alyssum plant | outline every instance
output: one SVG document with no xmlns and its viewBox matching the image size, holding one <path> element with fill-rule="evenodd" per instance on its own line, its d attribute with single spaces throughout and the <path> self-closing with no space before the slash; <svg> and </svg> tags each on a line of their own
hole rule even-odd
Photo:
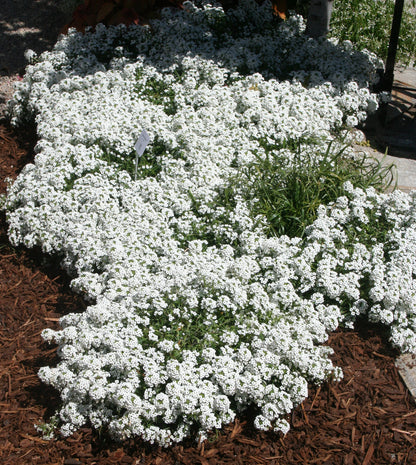
<svg viewBox="0 0 416 465">
<path fill-rule="evenodd" d="M 342 178 L 341 195 L 327 205 L 316 206 L 313 222 L 303 227 L 304 235 L 290 237 L 270 228 L 270 219 L 263 209 L 268 189 L 259 189 L 257 166 L 274 161 L 273 189 L 289 182 L 287 174 L 304 166 L 310 173 L 324 164 L 335 164 L 342 147 L 336 136 L 377 108 L 378 100 L 369 90 L 380 64 L 375 55 L 353 51 L 352 44 L 306 38 L 301 17 L 293 17 L 277 26 L 269 5 L 258 6 L 254 1 L 242 1 L 239 7 L 226 13 L 218 6 L 186 2 L 184 11 L 166 11 L 148 27 L 99 27 L 83 35 L 72 31 L 60 38 L 53 51 L 42 54 L 29 66 L 9 108 L 14 124 L 35 117 L 39 138 L 35 163 L 27 165 L 9 189 L 6 204 L 10 241 L 62 256 L 62 265 L 73 276 L 72 287 L 91 301 L 85 312 L 63 316 L 60 331 L 45 330 L 42 337 L 59 345 L 59 365 L 40 369 L 39 377 L 59 390 L 63 402 L 54 419 L 65 436 L 86 424 L 107 430 L 117 440 L 135 436 L 167 446 L 192 434 L 203 438 L 252 404 L 257 408 L 255 427 L 287 432 L 287 414 L 307 396 L 307 383 L 341 378 L 341 371 L 330 361 L 331 348 L 322 345 L 341 322 L 352 323 L 359 313 L 389 325 L 393 344 L 403 350 L 416 351 L 415 297 L 415 195 L 377 193 L 369 179 L 358 188 L 355 176 Z M 134 143 L 144 128 L 151 138 L 134 180 Z M 343 158 L 358 162 L 351 150 L 344 149 Z"/>
</svg>

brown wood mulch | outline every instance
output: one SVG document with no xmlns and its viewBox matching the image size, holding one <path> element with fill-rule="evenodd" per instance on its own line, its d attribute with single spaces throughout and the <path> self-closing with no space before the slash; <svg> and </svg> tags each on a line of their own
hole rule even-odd
<svg viewBox="0 0 416 465">
<path fill-rule="evenodd" d="M 416 404 L 404 385 L 394 365 L 396 353 L 389 347 L 386 336 L 380 328 L 363 324 L 355 331 L 338 331 L 331 335 L 328 344 L 336 350 L 332 360 L 344 369 L 344 380 L 339 383 L 328 383 L 318 387 L 311 386 L 308 399 L 293 412 L 290 419 L 292 428 L 286 436 L 256 431 L 252 426 L 252 418 L 249 412 L 200 445 L 190 441 L 164 450 L 133 439 L 121 444 L 112 442 L 105 434 L 84 427 L 70 438 L 46 441 L 35 431 L 34 424 L 51 415 L 59 404 L 59 394 L 41 383 L 37 376 L 39 367 L 57 362 L 56 350 L 43 342 L 39 333 L 46 327 L 57 327 L 59 317 L 65 313 L 82 311 L 86 306 L 81 298 L 70 291 L 68 278 L 53 260 L 36 251 L 14 248 L 8 242 L 5 214 L 0 219 L 0 463 L 7 465 L 38 464 L 45 465 L 142 464 L 203 465 L 226 464 L 273 465 L 310 464 L 325 465 L 416 464 Z M 33 130 L 15 133 L 4 124 L 0 126 L 0 178 L 13 177 L 33 156 Z M 1 182 L 0 192 L 5 193 L 6 184 Z"/>
</svg>

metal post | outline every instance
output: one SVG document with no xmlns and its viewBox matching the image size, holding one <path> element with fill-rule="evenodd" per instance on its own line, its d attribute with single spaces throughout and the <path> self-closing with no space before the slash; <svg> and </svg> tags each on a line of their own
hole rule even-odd
<svg viewBox="0 0 416 465">
<path fill-rule="evenodd" d="M 392 25 L 387 58 L 386 63 L 386 68 L 382 80 L 381 86 L 381 90 L 384 91 L 391 92 L 392 90 L 394 78 L 394 69 L 397 49 L 402 16 L 403 8 L 404 4 L 404 0 L 396 0 L 395 5 Z"/>
</svg>

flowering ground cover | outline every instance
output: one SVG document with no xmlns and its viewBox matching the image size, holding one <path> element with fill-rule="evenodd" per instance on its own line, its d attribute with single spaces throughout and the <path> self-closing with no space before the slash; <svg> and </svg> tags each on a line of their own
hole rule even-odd
<svg viewBox="0 0 416 465">
<path fill-rule="evenodd" d="M 330 357 L 343 371 L 343 380 L 309 387 L 308 398 L 292 411 L 290 417 L 291 429 L 285 436 L 255 429 L 252 424 L 254 412 L 250 409 L 209 439 L 198 444 L 191 438 L 183 443 L 167 448 L 152 446 L 137 439 L 113 443 L 104 432 L 85 426 L 68 438 L 58 437 L 51 441 L 43 440 L 33 428 L 40 418 L 49 418 L 60 404 L 60 392 L 41 382 L 37 374 L 40 366 L 57 364 L 56 346 L 52 347 L 42 341 L 41 333 L 45 326 L 59 329 L 59 317 L 67 313 L 83 311 L 86 305 L 80 296 L 69 290 L 70 279 L 59 266 L 59 261 L 36 250 L 12 247 L 8 240 L 5 216 L 3 211 L 0 215 L 0 344 L 2 348 L 0 356 L 0 461 L 6 465 L 35 464 L 98 465 L 120 464 L 167 465 L 269 464 L 330 463 L 342 465 L 367 462 L 381 464 L 412 464 L 416 461 L 414 432 L 416 424 L 415 402 L 402 382 L 394 363 L 397 353 L 386 340 L 386 332 L 376 325 L 367 326 L 362 318 L 354 331 L 345 329 L 330 334 L 327 344 L 336 352 Z M 35 139 L 28 141 L 28 135 L 34 136 L 33 128 L 24 126 L 18 131 L 0 125 L 0 178 L 15 178 L 25 164 L 33 161 L 33 146 Z M 0 192 L 5 193 L 6 183 L 0 183 Z"/>
<path fill-rule="evenodd" d="M 58 342 L 61 362 L 55 368 L 43 367 L 39 377 L 59 390 L 63 404 L 50 425 L 42 425 L 46 433 L 55 420 L 64 436 L 89 423 L 121 439 L 137 436 L 166 446 L 192 435 L 203 438 L 250 406 L 256 410 L 254 424 L 259 429 L 287 432 L 287 414 L 307 396 L 307 383 L 342 377 L 330 359 L 331 349 L 323 344 L 340 323 L 351 324 L 359 314 L 391 327 L 391 342 L 402 350 L 415 351 L 414 296 L 415 233 L 414 196 L 401 193 L 383 194 L 370 187 L 364 189 L 347 182 L 335 202 L 317 207 L 316 220 L 305 226 L 301 235 L 278 235 L 264 209 L 268 197 L 255 188 L 265 162 L 277 166 L 275 184 L 288 185 L 287 173 L 310 173 L 329 160 L 355 163 L 352 153 L 343 149 L 338 137 L 378 107 L 377 97 L 368 90 L 381 63 L 372 54 L 355 52 L 351 45 L 305 38 L 300 16 L 278 25 L 268 6 L 247 2 L 225 14 L 220 7 L 185 5 L 184 11 L 164 11 L 161 19 L 146 27 L 99 28 L 84 35 L 72 32 L 61 38 L 53 51 L 33 58 L 10 109 L 16 125 L 35 117 L 39 139 L 35 163 L 27 166 L 9 190 L 6 205 L 11 243 L 41 247 L 44 252 L 57 254 L 72 277 L 72 286 L 91 302 L 85 312 L 61 318 L 62 331 L 44 330 L 43 337 Z M 136 170 L 134 144 L 143 128 L 150 134 L 150 143 Z"/>
</svg>

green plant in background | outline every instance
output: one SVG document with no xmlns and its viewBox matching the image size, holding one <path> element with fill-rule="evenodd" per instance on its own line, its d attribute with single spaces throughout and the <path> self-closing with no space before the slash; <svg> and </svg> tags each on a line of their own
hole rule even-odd
<svg viewBox="0 0 416 465">
<path fill-rule="evenodd" d="M 395 2 L 391 0 L 335 0 L 330 27 L 330 36 L 343 40 L 350 40 L 361 50 L 365 48 L 373 52 L 381 58 L 385 60 L 387 56 L 388 44 L 391 28 Z M 406 65 L 414 65 L 416 61 L 416 25 L 415 0 L 405 2 L 402 19 L 399 42 L 397 53 L 397 62 Z"/>
</svg>

